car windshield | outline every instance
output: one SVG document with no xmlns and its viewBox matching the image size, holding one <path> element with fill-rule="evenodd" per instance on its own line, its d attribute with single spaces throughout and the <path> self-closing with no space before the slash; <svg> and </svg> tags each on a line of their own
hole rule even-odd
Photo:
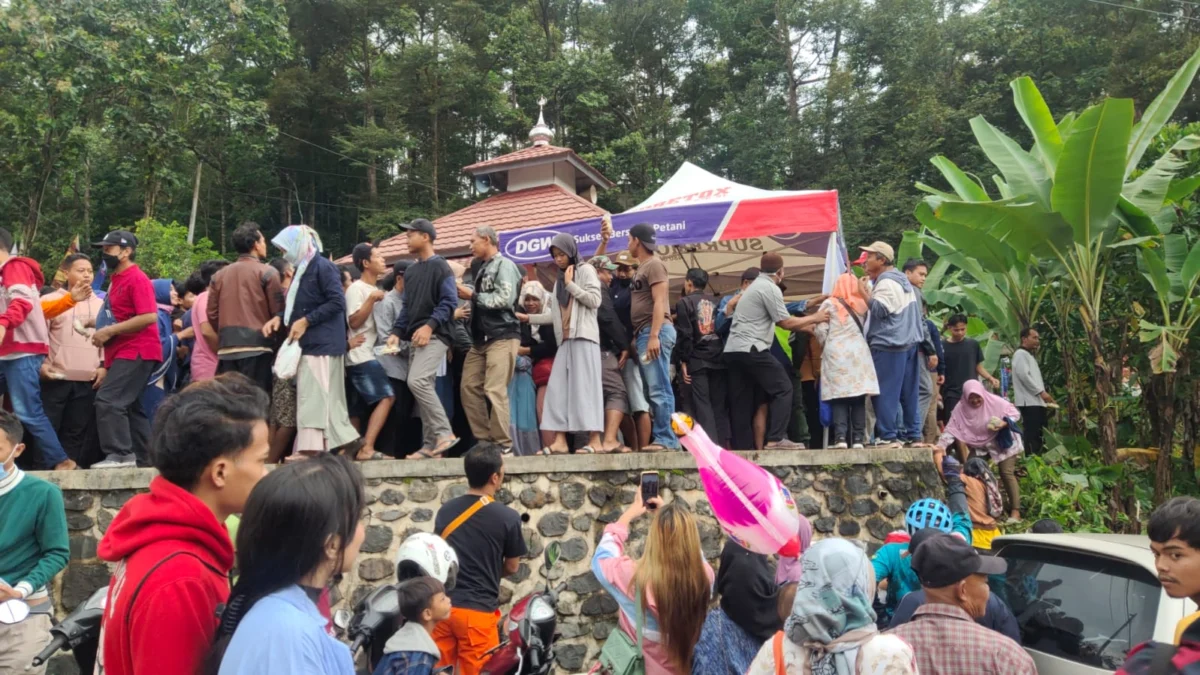
<svg viewBox="0 0 1200 675">
<path fill-rule="evenodd" d="M 1130 648 L 1152 638 L 1161 590 L 1156 578 L 1141 566 L 1103 557 L 1033 545 L 1013 544 L 1003 548 L 999 554 L 1009 562 L 1007 574 L 993 579 L 993 590 L 1009 605 L 1017 619 L 1024 647 L 1092 667 L 1114 670 L 1121 667 Z"/>
</svg>

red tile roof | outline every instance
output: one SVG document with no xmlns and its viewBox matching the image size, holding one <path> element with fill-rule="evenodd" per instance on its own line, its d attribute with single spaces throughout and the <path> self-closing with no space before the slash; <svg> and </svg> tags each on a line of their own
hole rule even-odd
<svg viewBox="0 0 1200 675">
<path fill-rule="evenodd" d="M 501 156 L 486 160 L 464 167 L 465 172 L 474 173 L 482 169 L 489 168 L 536 159 L 545 159 L 570 156 L 575 154 L 571 149 L 547 145 L 533 145 Z"/>
<path fill-rule="evenodd" d="M 544 226 L 602 216 L 607 212 L 589 201 L 565 190 L 557 185 L 547 185 L 519 191 L 498 194 L 433 221 L 438 232 L 435 246 L 439 253 L 452 256 L 469 248 L 471 234 L 476 226 L 485 225 L 495 228 L 498 232 Z M 402 233 L 379 243 L 383 253 L 389 263 L 407 254 L 406 234 Z"/>
</svg>

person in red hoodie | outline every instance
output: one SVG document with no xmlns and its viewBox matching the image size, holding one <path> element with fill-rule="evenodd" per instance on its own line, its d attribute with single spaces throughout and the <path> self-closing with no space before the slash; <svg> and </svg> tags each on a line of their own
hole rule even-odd
<svg viewBox="0 0 1200 675">
<path fill-rule="evenodd" d="M 110 585 L 101 631 L 98 665 L 102 675 L 195 675 L 202 664 L 219 624 L 218 608 L 229 600 L 229 574 L 234 564 L 234 549 L 224 522 L 229 516 L 241 512 L 253 487 L 265 475 L 269 446 L 267 419 L 269 400 L 265 392 L 242 374 L 230 373 L 192 385 L 166 400 L 158 411 L 151 446 L 151 459 L 160 475 L 151 480 L 150 492 L 133 497 L 117 514 L 99 545 L 99 558 L 117 563 Z"/>
<path fill-rule="evenodd" d="M 39 292 L 45 280 L 38 263 L 30 258 L 12 255 L 13 235 L 6 229 L 0 228 L 0 372 L 0 379 L 6 384 L 13 411 L 29 434 L 36 438 L 43 468 L 59 470 L 75 470 L 76 464 L 65 452 L 44 410 L 41 398 L 40 369 L 49 351 L 48 327 L 42 312 Z"/>
</svg>

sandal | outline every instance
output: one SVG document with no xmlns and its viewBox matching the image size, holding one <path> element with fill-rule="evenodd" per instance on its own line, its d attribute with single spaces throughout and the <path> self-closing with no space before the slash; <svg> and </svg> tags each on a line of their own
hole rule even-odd
<svg viewBox="0 0 1200 675">
<path fill-rule="evenodd" d="M 450 437 L 438 442 L 437 446 L 430 453 L 436 458 L 440 458 L 448 451 L 460 442 L 461 439 L 457 437 Z"/>
<path fill-rule="evenodd" d="M 647 453 L 652 453 L 667 452 L 667 447 L 657 444 L 649 444 L 641 448 L 640 452 Z"/>
<path fill-rule="evenodd" d="M 432 453 L 431 449 L 425 448 L 420 448 L 420 449 L 406 457 L 406 460 L 414 460 L 437 459 L 438 457 Z"/>
<path fill-rule="evenodd" d="M 358 457 L 357 454 L 354 458 L 354 461 L 377 461 L 381 460 L 390 459 L 388 455 L 378 451 L 374 451 L 371 455 L 365 458 Z"/>
<path fill-rule="evenodd" d="M 597 452 L 594 448 L 589 445 L 586 445 L 578 449 L 577 449 L 575 454 L 596 454 Z"/>
</svg>

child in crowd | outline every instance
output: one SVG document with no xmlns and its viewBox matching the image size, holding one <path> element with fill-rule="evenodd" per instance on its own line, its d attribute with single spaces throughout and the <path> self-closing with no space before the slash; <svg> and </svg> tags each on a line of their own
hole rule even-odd
<svg viewBox="0 0 1200 675">
<path fill-rule="evenodd" d="M 912 591 L 920 589 L 921 585 L 911 566 L 911 558 L 908 554 L 909 540 L 888 542 L 878 550 L 872 560 L 877 585 L 887 581 L 885 610 L 878 617 L 884 626 L 899 604 L 899 600 Z M 927 498 L 913 503 L 906 513 L 905 528 L 909 538 L 923 528 L 935 528 L 949 534 L 955 534 L 970 543 L 972 532 L 971 521 L 964 504 L 953 511 L 944 503 L 935 499 Z"/>
<path fill-rule="evenodd" d="M 432 636 L 435 626 L 450 617 L 452 603 L 442 583 L 433 577 L 425 576 L 403 582 L 398 589 L 400 612 L 406 623 L 386 642 L 384 656 L 374 671 L 374 675 L 431 675 L 440 657 L 440 651 Z"/>
</svg>

